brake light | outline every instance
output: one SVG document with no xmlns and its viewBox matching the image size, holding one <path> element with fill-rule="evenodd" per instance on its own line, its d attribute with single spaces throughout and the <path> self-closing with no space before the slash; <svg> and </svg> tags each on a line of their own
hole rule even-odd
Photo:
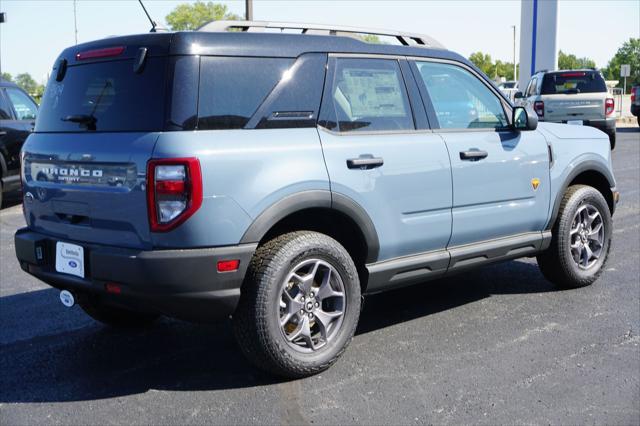
<svg viewBox="0 0 640 426">
<path fill-rule="evenodd" d="M 584 72 L 571 72 L 567 73 L 563 73 L 562 72 L 561 77 L 579 77 L 584 76 L 587 74 Z"/>
<path fill-rule="evenodd" d="M 634 103 L 636 99 L 637 93 L 637 91 L 640 89 L 637 87 L 633 88 L 632 87 L 631 94 L 631 103 Z"/>
<path fill-rule="evenodd" d="M 605 115 L 609 115 L 613 113 L 615 108 L 614 98 L 607 98 L 605 101 Z"/>
<path fill-rule="evenodd" d="M 165 232 L 173 229 L 184 222 L 196 212 L 202 204 L 203 196 L 201 170 L 199 160 L 195 158 L 180 158 L 176 159 L 161 159 L 149 161 L 147 171 L 147 199 L 150 228 L 152 232 Z"/>
<path fill-rule="evenodd" d="M 542 101 L 535 101 L 534 104 L 534 110 L 539 117 L 544 117 L 544 102 Z"/>
<path fill-rule="evenodd" d="M 118 56 L 124 52 L 125 48 L 124 46 L 118 46 L 114 47 L 111 47 L 91 50 L 80 52 L 76 54 L 76 60 L 80 60 L 93 59 Z"/>
</svg>

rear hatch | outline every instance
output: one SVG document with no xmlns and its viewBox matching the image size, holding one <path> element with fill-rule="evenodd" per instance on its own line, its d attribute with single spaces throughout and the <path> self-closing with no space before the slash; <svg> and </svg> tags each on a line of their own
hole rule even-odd
<svg viewBox="0 0 640 426">
<path fill-rule="evenodd" d="M 139 248 L 151 245 L 145 193 L 146 166 L 164 122 L 167 55 L 170 38 L 168 34 L 114 38 L 66 49 L 56 62 L 43 99 L 35 130 L 23 147 L 23 172 L 25 200 L 25 214 L 29 226 L 33 229 L 61 239 Z M 142 60 L 142 67 L 136 66 Z"/>
<path fill-rule="evenodd" d="M 549 73 L 545 74 L 542 85 L 541 92 L 545 112 L 544 117 L 545 121 L 594 120 L 605 118 L 605 100 L 607 96 L 606 84 L 600 73 L 596 71 L 566 71 L 568 72 Z"/>
</svg>

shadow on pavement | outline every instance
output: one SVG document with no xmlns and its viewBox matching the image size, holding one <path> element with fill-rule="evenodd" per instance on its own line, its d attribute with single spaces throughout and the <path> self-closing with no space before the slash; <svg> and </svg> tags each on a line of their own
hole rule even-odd
<svg viewBox="0 0 640 426">
<path fill-rule="evenodd" d="M 92 400 L 143 393 L 149 390 L 211 390 L 249 387 L 277 383 L 275 379 L 254 369 L 245 360 L 234 342 L 229 321 L 214 325 L 200 325 L 165 319 L 146 330 L 116 331 L 87 320 L 77 306 L 70 311 L 56 303 L 57 290 L 47 289 L 0 298 L 0 340 L 2 344 L 0 358 L 0 402 L 54 402 Z M 554 287 L 542 278 L 535 263 L 513 262 L 483 268 L 472 273 L 367 297 L 357 333 L 359 335 L 450 309 L 499 294 L 535 293 L 554 291 Z M 55 316 L 72 316 L 66 319 Z"/>
</svg>

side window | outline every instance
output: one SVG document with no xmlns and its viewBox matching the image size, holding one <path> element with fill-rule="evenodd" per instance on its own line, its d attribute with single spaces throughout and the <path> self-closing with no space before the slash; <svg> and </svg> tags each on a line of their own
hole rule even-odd
<svg viewBox="0 0 640 426">
<path fill-rule="evenodd" d="M 9 104 L 6 99 L 5 92 L 4 94 L 4 89 L 0 88 L 0 120 L 10 120 L 12 119 L 11 112 L 11 108 Z"/>
<path fill-rule="evenodd" d="M 283 76 L 292 63 L 292 59 L 282 58 L 250 58 L 228 57 L 202 57 L 201 62 L 201 72 L 199 89 L 198 112 L 198 129 L 238 129 L 243 128 L 270 92 Z"/>
<path fill-rule="evenodd" d="M 374 131 L 413 130 L 415 127 L 406 89 L 399 65 L 396 60 L 339 58 L 336 62 L 336 68 L 331 93 L 340 131 L 344 132 L 353 131 Z"/>
<path fill-rule="evenodd" d="M 17 120 L 35 120 L 37 113 L 37 107 L 35 103 L 24 93 L 20 90 L 13 88 L 7 88 L 6 92 L 10 100 L 13 105 Z"/>
<path fill-rule="evenodd" d="M 526 95 L 527 97 L 536 95 L 537 89 L 537 78 L 533 78 L 530 82 L 528 87 Z"/>
<path fill-rule="evenodd" d="M 475 76 L 463 68 L 455 65 L 431 62 L 416 62 L 417 67 L 431 99 L 441 128 L 463 129 L 484 128 L 503 128 L 509 125 L 501 102 L 495 94 Z"/>
</svg>

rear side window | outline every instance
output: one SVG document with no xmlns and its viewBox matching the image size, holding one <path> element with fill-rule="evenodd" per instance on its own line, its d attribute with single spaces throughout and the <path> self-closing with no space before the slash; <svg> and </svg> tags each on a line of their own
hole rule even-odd
<svg viewBox="0 0 640 426">
<path fill-rule="evenodd" d="M 4 89 L 0 88 L 0 120 L 11 120 L 12 118 L 11 112 L 11 108 L 7 100 L 6 101 L 6 96 L 4 92 Z"/>
<path fill-rule="evenodd" d="M 552 94 L 570 94 L 607 92 L 605 81 L 599 72 L 579 71 L 569 71 L 571 72 L 545 74 L 542 85 L 541 94 L 545 95 Z"/>
<path fill-rule="evenodd" d="M 397 61 L 385 59 L 361 59 L 341 58 L 337 60 L 332 90 L 332 96 L 340 131 L 380 131 L 411 130 L 415 128 L 404 81 Z"/>
<path fill-rule="evenodd" d="M 198 128 L 202 130 L 227 129 L 240 129 L 244 127 L 270 92 L 283 77 L 294 60 L 286 58 L 250 58 L 228 57 L 202 57 L 201 66 L 198 107 Z"/>
<path fill-rule="evenodd" d="M 131 131 L 157 131 L 162 130 L 164 118 L 164 95 L 166 58 L 151 57 L 146 60 L 144 71 L 138 74 L 133 71 L 133 60 L 110 61 L 69 66 L 62 82 L 57 82 L 54 75 L 49 81 L 42 101 L 35 132 Z"/>
</svg>

